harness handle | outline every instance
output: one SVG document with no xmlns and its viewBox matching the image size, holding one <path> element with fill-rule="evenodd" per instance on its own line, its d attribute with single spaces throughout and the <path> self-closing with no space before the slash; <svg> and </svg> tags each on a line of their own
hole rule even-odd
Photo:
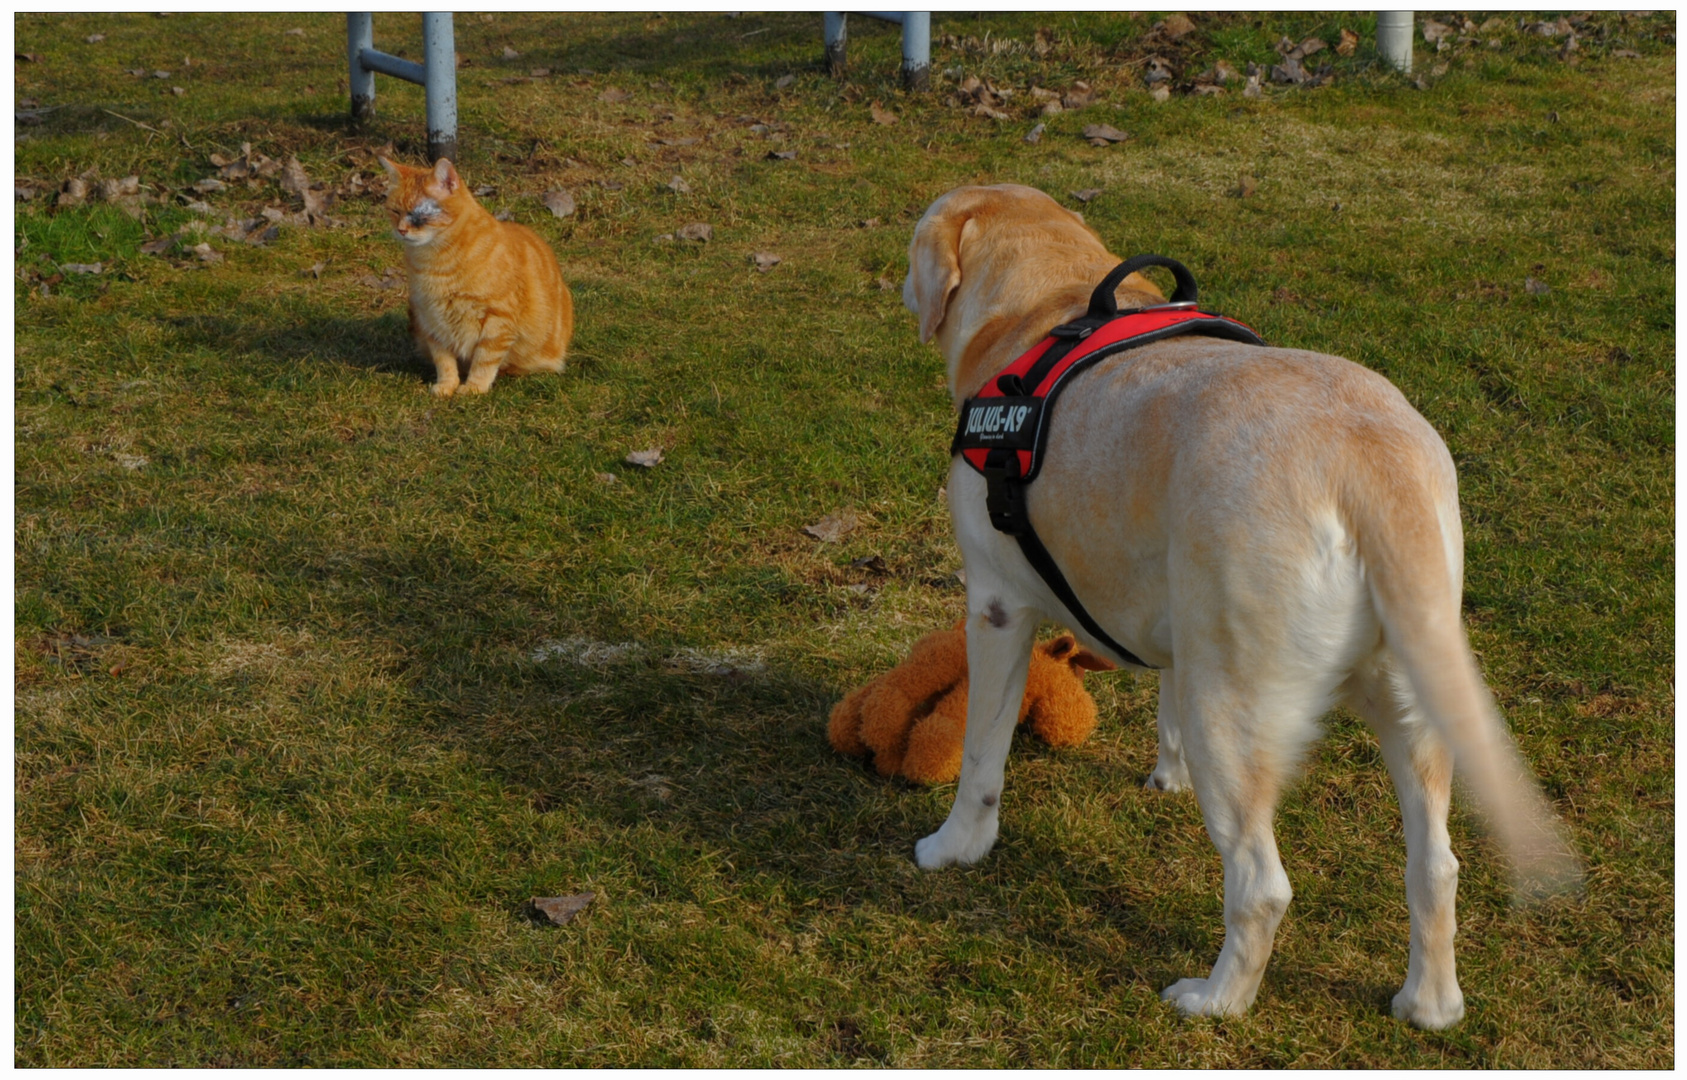
<svg viewBox="0 0 1687 1080">
<path fill-rule="evenodd" d="M 1194 303 L 1197 299 L 1198 288 L 1192 273 L 1181 263 L 1168 257 L 1150 254 L 1136 255 L 1122 263 L 1107 275 L 1096 288 L 1090 300 L 1088 314 L 1090 318 L 1110 320 L 1118 316 L 1117 298 L 1113 293 L 1127 276 L 1144 268 L 1158 266 L 1171 270 L 1177 282 L 1170 303 Z"/>
</svg>

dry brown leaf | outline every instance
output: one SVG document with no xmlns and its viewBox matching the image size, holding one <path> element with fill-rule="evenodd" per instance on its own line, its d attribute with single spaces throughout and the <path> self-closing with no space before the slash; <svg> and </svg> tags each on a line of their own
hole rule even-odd
<svg viewBox="0 0 1687 1080">
<path fill-rule="evenodd" d="M 1244 173 L 1239 176 L 1238 186 L 1230 193 L 1236 197 L 1243 198 L 1251 197 L 1257 189 L 1257 180 L 1250 174 Z"/>
<path fill-rule="evenodd" d="M 282 167 L 280 185 L 283 190 L 295 194 L 301 194 L 311 188 L 310 178 L 296 156 L 290 156 Z"/>
<path fill-rule="evenodd" d="M 1102 189 L 1093 188 L 1089 188 L 1070 192 L 1069 194 L 1076 200 L 1086 204 L 1091 201 L 1100 194 Z"/>
<path fill-rule="evenodd" d="M 1081 109 L 1096 102 L 1097 94 L 1087 82 L 1079 81 L 1074 83 L 1072 88 L 1060 97 L 1060 103 L 1064 109 Z"/>
<path fill-rule="evenodd" d="M 653 468 L 663 460 L 663 453 L 659 447 L 646 450 L 629 452 L 623 460 L 627 464 L 649 469 Z"/>
<path fill-rule="evenodd" d="M 1171 40 L 1178 40 L 1195 30 L 1195 26 L 1189 18 L 1182 14 L 1175 14 L 1168 17 L 1162 25 L 1164 35 Z"/>
<path fill-rule="evenodd" d="M 605 103 L 619 103 L 628 100 L 631 95 L 627 90 L 617 87 L 611 87 L 598 94 L 598 101 Z"/>
<path fill-rule="evenodd" d="M 894 114 L 882 108 L 880 101 L 873 101 L 870 105 L 870 114 L 873 122 L 883 125 L 896 125 L 900 119 Z"/>
<path fill-rule="evenodd" d="M 1132 137 L 1127 133 L 1123 132 L 1109 125 L 1103 124 L 1092 124 L 1085 127 L 1082 132 L 1083 137 L 1094 142 L 1098 141 L 1104 144 L 1121 142 Z"/>
<path fill-rule="evenodd" d="M 1356 50 L 1360 37 L 1354 32 L 1343 27 L 1340 32 L 1340 38 L 1335 50 L 1339 56 L 1351 56 Z"/>
<path fill-rule="evenodd" d="M 795 83 L 796 79 L 794 75 L 788 74 L 777 79 L 774 84 L 776 90 L 781 90 L 787 89 Z"/>
<path fill-rule="evenodd" d="M 325 267 L 325 263 L 320 261 L 299 271 L 301 276 L 307 276 L 316 279 L 320 278 Z"/>
<path fill-rule="evenodd" d="M 85 43 L 90 44 L 97 44 L 105 40 L 106 35 L 102 33 L 96 33 L 88 35 L 84 39 Z"/>
<path fill-rule="evenodd" d="M 512 60 L 518 58 L 521 54 L 512 48 L 506 45 L 501 49 L 501 57 L 506 60 Z"/>
<path fill-rule="evenodd" d="M 836 543 L 845 535 L 857 528 L 860 523 L 859 517 L 852 511 L 847 510 L 828 515 L 815 524 L 804 526 L 802 532 L 824 543 Z"/>
<path fill-rule="evenodd" d="M 588 892 L 569 896 L 555 897 L 533 897 L 530 902 L 533 908 L 551 923 L 559 926 L 566 925 L 589 906 L 595 898 L 595 893 Z"/>
<path fill-rule="evenodd" d="M 797 150 L 788 150 L 786 151 L 769 151 L 766 156 L 766 160 L 795 160 L 797 157 Z"/>
<path fill-rule="evenodd" d="M 766 272 L 782 262 L 782 256 L 765 252 L 759 252 L 752 255 L 752 259 L 756 269 L 760 272 Z"/>
<path fill-rule="evenodd" d="M 709 242 L 712 238 L 712 226 L 706 223 L 689 223 L 676 230 L 677 237 L 682 240 L 701 242 Z"/>
<path fill-rule="evenodd" d="M 542 202 L 556 218 L 565 218 L 573 214 L 576 209 L 576 203 L 571 193 L 565 190 L 558 189 L 547 193 L 542 197 Z"/>
<path fill-rule="evenodd" d="M 672 177 L 666 186 L 672 191 L 677 194 L 689 194 L 692 190 L 689 184 L 680 176 L 676 174 Z"/>
<path fill-rule="evenodd" d="M 200 243 L 192 249 L 201 262 L 209 264 L 214 264 L 222 262 L 224 258 L 221 254 L 212 249 L 208 243 Z"/>
<path fill-rule="evenodd" d="M 1551 287 L 1544 282 L 1531 276 L 1526 278 L 1525 285 L 1525 291 L 1532 295 L 1545 295 L 1551 292 Z"/>
</svg>

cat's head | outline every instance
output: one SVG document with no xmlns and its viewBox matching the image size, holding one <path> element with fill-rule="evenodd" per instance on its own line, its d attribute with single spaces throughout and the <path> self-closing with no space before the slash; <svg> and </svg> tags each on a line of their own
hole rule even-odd
<svg viewBox="0 0 1687 1080">
<path fill-rule="evenodd" d="M 386 206 L 399 239 L 406 244 L 423 245 L 435 239 L 455 222 L 474 202 L 451 161 L 442 158 L 431 169 L 409 167 L 380 156 L 380 161 L 389 174 L 390 182 Z"/>
</svg>

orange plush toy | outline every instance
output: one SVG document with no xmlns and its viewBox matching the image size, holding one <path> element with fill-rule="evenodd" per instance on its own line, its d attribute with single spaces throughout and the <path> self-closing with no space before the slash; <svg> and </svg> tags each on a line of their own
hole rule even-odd
<svg viewBox="0 0 1687 1080">
<path fill-rule="evenodd" d="M 830 716 L 829 739 L 836 750 L 852 756 L 872 755 L 874 766 L 883 776 L 900 775 L 919 783 L 945 783 L 958 779 L 962 757 L 967 705 L 967 661 L 964 622 L 950 630 L 933 633 L 917 642 L 902 665 L 854 690 L 835 706 Z M 1085 670 L 1110 670 L 1116 665 L 1081 648 L 1069 633 L 1034 647 L 1018 720 L 1051 746 L 1077 745 L 1089 737 L 1097 721 L 1096 707 L 1082 684 Z"/>
</svg>

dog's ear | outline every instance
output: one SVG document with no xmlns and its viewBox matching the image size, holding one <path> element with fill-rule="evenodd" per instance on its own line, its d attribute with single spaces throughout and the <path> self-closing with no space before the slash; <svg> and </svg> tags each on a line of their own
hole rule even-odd
<svg viewBox="0 0 1687 1080">
<path fill-rule="evenodd" d="M 910 268 L 904 291 L 904 303 L 919 316 L 921 343 L 929 343 L 943 324 L 948 304 L 961 279 L 959 256 L 964 230 L 972 224 L 970 217 L 940 213 L 921 222 L 910 245 Z"/>
</svg>

